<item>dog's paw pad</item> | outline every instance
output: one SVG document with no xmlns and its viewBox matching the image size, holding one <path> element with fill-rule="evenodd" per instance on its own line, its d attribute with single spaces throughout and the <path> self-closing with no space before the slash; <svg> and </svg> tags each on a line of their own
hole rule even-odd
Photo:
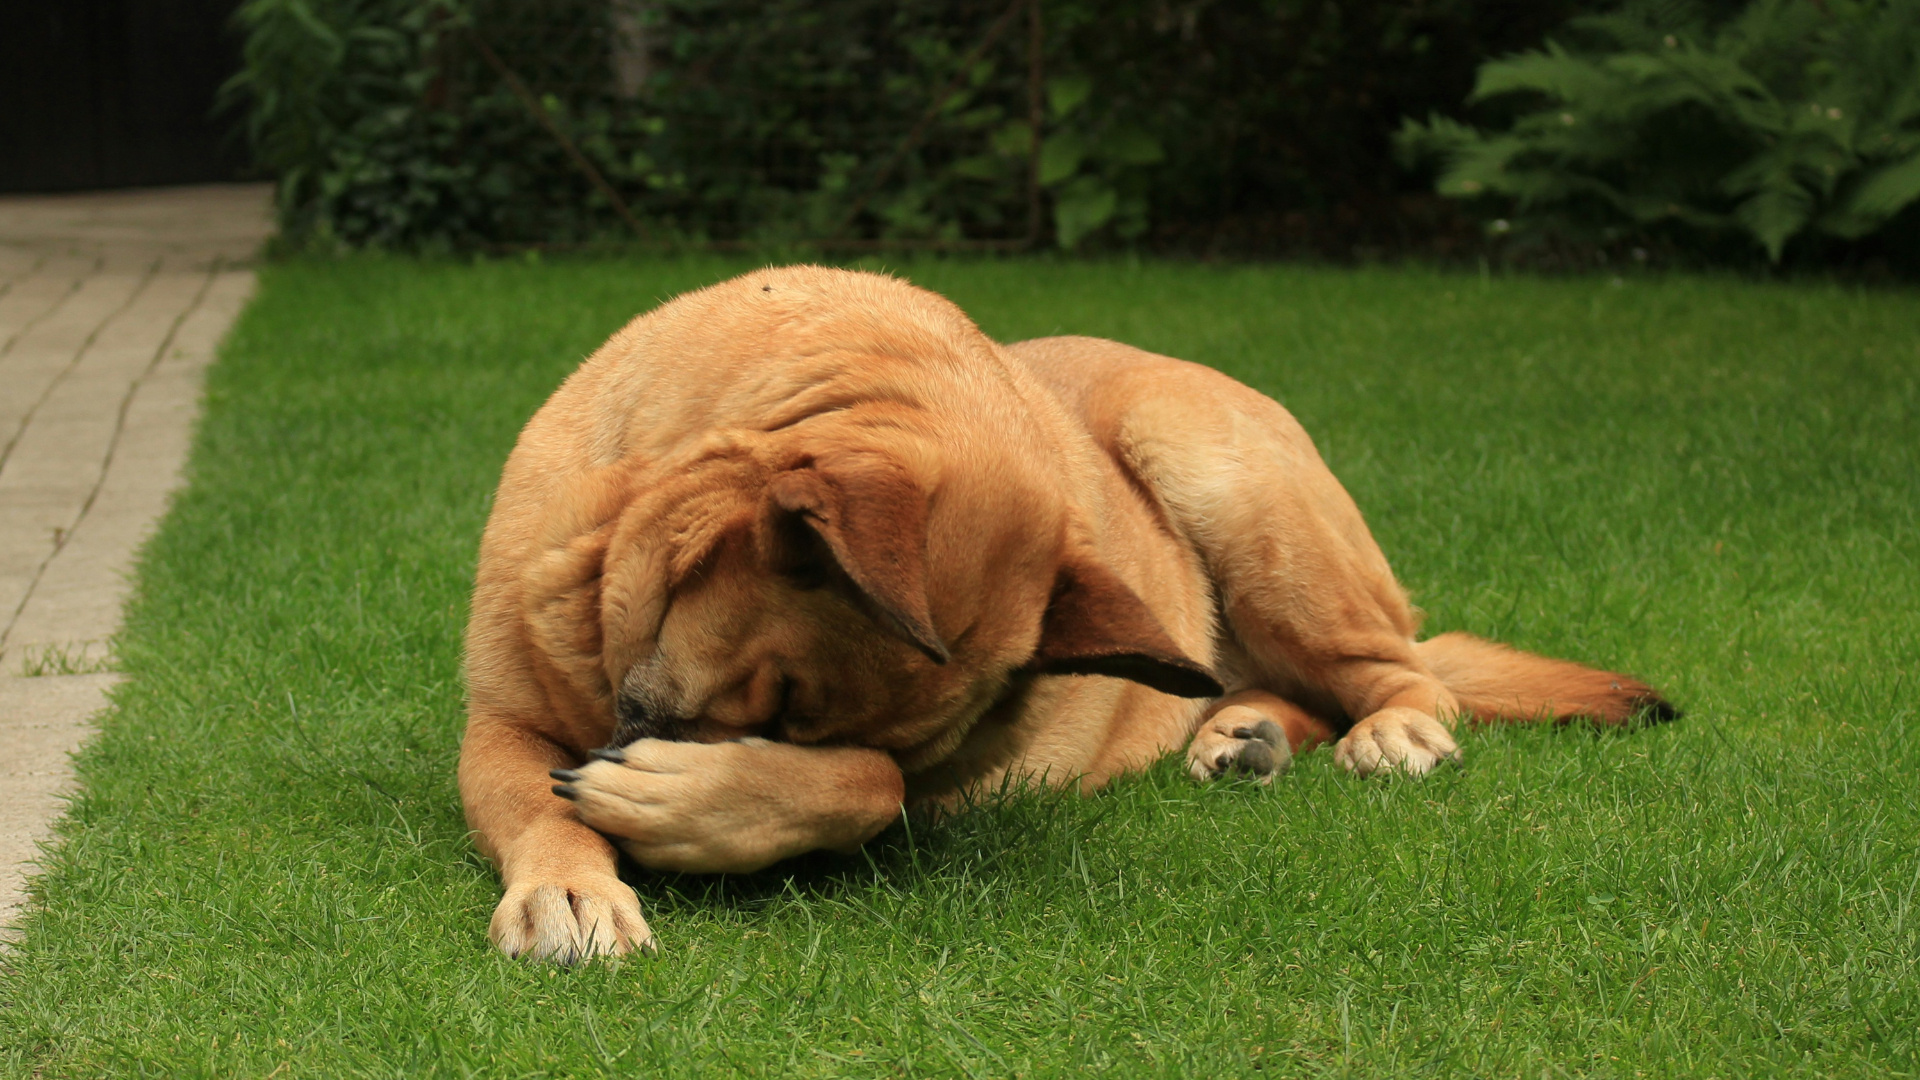
<svg viewBox="0 0 1920 1080">
<path fill-rule="evenodd" d="M 1232 772 L 1237 774 L 1263 776 L 1274 774 L 1276 767 L 1275 756 L 1271 747 L 1263 742 L 1250 740 L 1241 744 L 1237 753 L 1223 753 L 1216 761 L 1216 770 L 1221 773 Z"/>
<path fill-rule="evenodd" d="M 1287 738 L 1281 727 L 1271 719 L 1263 719 L 1251 727 L 1239 726 L 1233 729 L 1232 734 L 1236 739 L 1256 740 L 1265 744 L 1270 748 L 1287 746 Z"/>
<path fill-rule="evenodd" d="M 1270 719 L 1260 719 L 1251 723 L 1239 723 L 1201 731 L 1189 753 L 1191 771 L 1198 780 L 1210 780 L 1232 777 L 1252 779 L 1264 784 L 1288 771 L 1292 761 L 1290 745 L 1282 728 Z"/>
</svg>

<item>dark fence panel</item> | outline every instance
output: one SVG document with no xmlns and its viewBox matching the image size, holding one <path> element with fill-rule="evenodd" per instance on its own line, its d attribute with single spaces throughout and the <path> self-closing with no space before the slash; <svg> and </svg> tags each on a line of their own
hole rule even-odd
<svg viewBox="0 0 1920 1080">
<path fill-rule="evenodd" d="M 227 27 L 235 0 L 12 0 L 0 4 L 0 191 L 58 191 L 237 179 L 246 161 L 245 145 L 232 136 L 233 120 L 211 115 L 218 86 L 238 68 L 238 43 Z"/>
</svg>

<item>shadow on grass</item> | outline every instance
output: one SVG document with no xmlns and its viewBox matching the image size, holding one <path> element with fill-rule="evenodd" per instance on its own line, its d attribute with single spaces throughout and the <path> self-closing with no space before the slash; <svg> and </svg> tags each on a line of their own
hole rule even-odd
<svg viewBox="0 0 1920 1080">
<path fill-rule="evenodd" d="M 620 855 L 619 875 L 650 901 L 650 913 L 683 914 L 693 910 L 749 917 L 793 900 L 843 902 L 878 888 L 902 896 L 944 893 L 959 881 L 988 877 L 1022 878 L 1040 869 L 1070 863 L 1079 847 L 1092 842 L 1118 805 L 1112 801 L 1028 782 L 1010 782 L 993 792 L 976 796 L 951 812 L 912 811 L 853 854 L 816 851 L 751 874 L 706 875 L 656 872 Z"/>
<path fill-rule="evenodd" d="M 1076 868 L 1087 852 L 1110 842 L 1151 843 L 1155 828 L 1142 820 L 1143 804 L 1155 804 L 1171 813 L 1206 814 L 1214 800 L 1274 799 L 1274 815 L 1296 830 L 1339 832 L 1338 824 L 1328 817 L 1349 800 L 1432 803 L 1449 800 L 1480 754 L 1517 741 L 1516 749 L 1568 741 L 1595 749 L 1625 746 L 1675 726 L 1671 718 L 1643 714 L 1619 725 L 1577 719 L 1560 723 L 1512 722 L 1470 725 L 1462 732 L 1468 761 L 1415 780 L 1390 775 L 1359 780 L 1332 763 L 1330 746 L 1302 755 L 1309 764 L 1266 788 L 1252 781 L 1227 778 L 1200 785 L 1187 778 L 1177 753 L 1090 796 L 1035 781 L 1010 780 L 997 790 L 972 797 L 952 811 L 912 811 L 853 854 L 816 851 L 751 874 L 704 875 L 652 871 L 620 855 L 619 876 L 641 894 L 650 915 L 669 918 L 693 914 L 752 920 L 794 902 L 854 903 L 878 889 L 898 899 L 943 897 L 965 882 L 982 880 L 1029 881 Z M 1107 826 L 1122 817 L 1133 827 L 1120 831 Z M 1123 858 L 1152 859 L 1151 852 L 1132 852 Z"/>
</svg>

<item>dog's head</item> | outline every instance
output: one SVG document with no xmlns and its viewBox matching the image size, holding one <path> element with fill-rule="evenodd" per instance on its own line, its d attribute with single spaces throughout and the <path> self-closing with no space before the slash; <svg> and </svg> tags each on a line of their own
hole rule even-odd
<svg viewBox="0 0 1920 1080">
<path fill-rule="evenodd" d="M 614 465 L 583 481 L 591 496 L 559 500 L 598 522 L 533 567 L 528 622 L 543 652 L 615 714 L 614 744 L 644 737 L 709 741 L 756 735 L 799 743 L 850 743 L 894 750 L 906 761 L 932 764 L 954 748 L 976 719 L 1031 677 L 1053 674 L 1114 675 L 1182 696 L 1217 696 L 1220 684 L 1175 644 L 1144 602 L 1097 555 L 1070 492 L 1073 450 L 1052 415 L 999 351 L 950 304 L 905 285 L 863 277 L 826 284 L 879 294 L 885 303 L 862 308 L 839 301 L 775 310 L 774 299 L 800 291 L 783 276 L 731 285 L 724 340 L 710 333 L 719 316 L 683 320 L 688 337 L 647 347 L 680 356 L 718 341 L 786 359 L 722 358 L 713 364 L 774 405 L 767 416 L 672 442 L 642 465 Z"/>
<path fill-rule="evenodd" d="M 1183 696 L 1217 696 L 1221 687 L 1203 666 L 1184 655 L 1139 596 L 1101 562 L 1039 469 L 1017 468 L 973 475 L 910 439 L 911 454 L 869 444 L 783 450 L 770 465 L 766 453 L 730 448 L 645 487 L 616 518 L 549 559 L 534 627 L 549 656 L 572 654 L 613 697 L 616 745 L 644 737 L 713 742 L 752 734 L 797 743 L 841 742 L 885 748 L 929 763 L 943 757 L 994 702 L 1035 675 L 1113 675 Z"/>
</svg>

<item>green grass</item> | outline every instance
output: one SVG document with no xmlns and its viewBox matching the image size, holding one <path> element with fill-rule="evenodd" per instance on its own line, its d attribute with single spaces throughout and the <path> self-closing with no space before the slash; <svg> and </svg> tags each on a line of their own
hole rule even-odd
<svg viewBox="0 0 1920 1080">
<path fill-rule="evenodd" d="M 452 774 L 462 719 L 458 647 L 476 542 L 499 466 L 520 424 L 580 358 L 634 312 L 747 265 L 713 261 L 457 265 L 366 260 L 272 267 L 213 373 L 188 489 L 151 545 L 117 657 L 132 679 L 78 766 L 84 783 L 0 987 L 0 1062 L 17 1075 L 961 1076 L 1120 1075 L 1914 1075 L 1920 1071 L 1920 740 L 1920 296 L 1690 278 L 1534 281 L 1421 272 L 927 261 L 905 266 L 1005 339 L 1062 331 L 1103 334 L 1219 366 L 1286 401 L 1313 432 L 1437 630 L 1460 628 L 1647 676 L 1690 711 L 1681 723 L 1633 733 L 1503 728 L 1465 734 L 1466 766 L 1421 781 L 1356 782 L 1317 752 L 1271 789 L 1188 783 L 1171 764 L 1088 800 L 1041 794 L 746 880 L 635 877 L 663 954 L 566 971 L 503 960 L 483 937 L 497 884 L 466 841 Z"/>
</svg>

